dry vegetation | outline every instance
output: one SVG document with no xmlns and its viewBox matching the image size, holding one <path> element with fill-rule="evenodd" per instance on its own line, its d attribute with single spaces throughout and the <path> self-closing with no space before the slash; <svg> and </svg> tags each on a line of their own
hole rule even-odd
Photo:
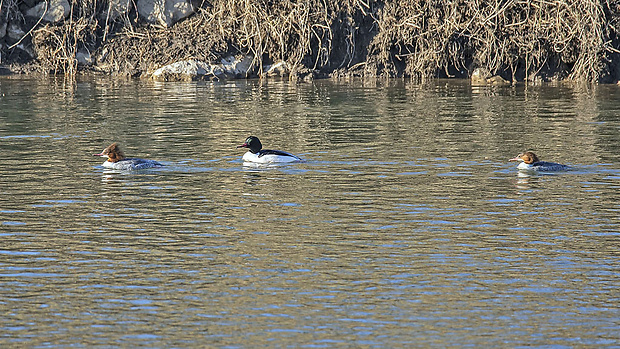
<svg viewBox="0 0 620 349">
<path fill-rule="evenodd" d="M 400 76 L 422 79 L 451 76 L 466 77 L 474 67 L 483 67 L 512 81 L 544 79 L 565 79 L 587 81 L 618 81 L 618 20 L 620 12 L 620 0 L 421 0 L 417 1 L 329 0 L 242 0 L 238 1 L 216 0 L 196 4 L 196 14 L 170 28 L 163 28 L 143 23 L 133 10 L 112 22 L 107 15 L 108 2 L 93 0 L 72 3 L 72 16 L 60 25 L 36 25 L 30 32 L 30 41 L 38 58 L 29 65 L 43 72 L 74 74 L 78 68 L 74 59 L 78 50 L 89 50 L 97 61 L 92 69 L 114 74 L 141 75 L 168 63 L 189 58 L 211 61 L 227 53 L 252 53 L 258 73 L 263 64 L 283 60 L 298 69 L 309 69 L 323 75 Z M 6 1 L 2 3 L 3 16 L 15 16 L 16 4 Z M 24 62 L 11 61 L 11 50 L 4 46 L 3 63 Z"/>
</svg>

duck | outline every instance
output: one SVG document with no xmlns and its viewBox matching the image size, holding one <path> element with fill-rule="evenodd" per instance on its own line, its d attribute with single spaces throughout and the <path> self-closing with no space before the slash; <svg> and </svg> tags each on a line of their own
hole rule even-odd
<svg viewBox="0 0 620 349">
<path fill-rule="evenodd" d="M 509 160 L 510 161 L 518 161 L 521 163 L 516 167 L 520 170 L 527 171 L 538 171 L 545 172 L 564 171 L 570 169 L 570 167 L 566 165 L 561 164 L 552 162 L 540 161 L 536 154 L 531 151 L 526 151 Z"/>
<path fill-rule="evenodd" d="M 277 150 L 262 149 L 262 144 L 258 137 L 254 136 L 249 136 L 242 145 L 237 146 L 237 148 L 248 148 L 248 151 L 244 154 L 242 158 L 244 162 L 259 163 L 259 164 L 282 163 L 298 162 L 303 160 L 302 159 L 288 152 Z"/>
<path fill-rule="evenodd" d="M 99 154 L 93 154 L 93 156 L 98 156 L 106 158 L 106 160 L 102 165 L 104 168 L 118 170 L 128 171 L 162 167 L 163 165 L 157 161 L 138 158 L 126 158 L 123 152 L 117 143 L 113 143 L 107 147 Z"/>
</svg>

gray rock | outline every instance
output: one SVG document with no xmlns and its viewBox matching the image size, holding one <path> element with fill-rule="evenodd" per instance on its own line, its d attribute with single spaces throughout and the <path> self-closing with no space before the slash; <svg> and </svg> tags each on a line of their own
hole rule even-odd
<svg viewBox="0 0 620 349">
<path fill-rule="evenodd" d="M 7 26 L 8 26 L 7 22 L 1 21 L 0 19 L 0 39 L 4 38 L 7 34 Z"/>
<path fill-rule="evenodd" d="M 211 64 L 196 60 L 189 60 L 176 62 L 160 68 L 151 74 L 152 79 L 160 81 L 184 81 L 203 80 L 222 79 L 245 78 L 250 72 L 253 60 L 253 56 L 244 56 L 237 58 L 231 56 L 222 59 L 220 64 Z"/>
<path fill-rule="evenodd" d="M 15 41 L 22 39 L 25 34 L 25 31 L 16 23 L 12 23 L 8 26 L 7 33 L 7 34 L 9 38 Z"/>
<path fill-rule="evenodd" d="M 282 61 L 275 63 L 274 64 L 265 66 L 263 70 L 263 75 L 269 77 L 275 76 L 279 77 L 283 77 L 289 75 L 290 71 L 286 62 Z"/>
<path fill-rule="evenodd" d="M 471 81 L 472 85 L 490 85 L 503 86 L 508 85 L 511 83 L 498 75 L 491 75 L 491 73 L 488 69 L 484 68 L 476 68 L 471 75 Z"/>
<path fill-rule="evenodd" d="M 247 77 L 252 66 L 253 60 L 253 56 L 248 55 L 239 57 L 230 56 L 226 57 L 221 60 L 221 67 L 224 71 L 225 75 L 230 78 L 243 78 Z"/>
<path fill-rule="evenodd" d="M 93 64 L 93 60 L 91 55 L 89 51 L 85 50 L 79 50 L 76 55 L 76 59 L 78 64 L 81 65 L 91 65 Z"/>
<path fill-rule="evenodd" d="M 27 16 L 37 18 L 42 18 L 42 20 L 47 22 L 54 23 L 60 22 L 68 17 L 71 9 L 68 0 L 51 0 L 45 1 L 39 3 L 35 6 L 29 9 L 26 13 Z"/>
<path fill-rule="evenodd" d="M 138 0 L 137 4 L 137 8 L 139 15 L 150 23 L 157 24 L 167 27 L 171 26 L 180 20 L 189 16 L 194 13 L 194 9 L 191 3 L 186 0 Z"/>
<path fill-rule="evenodd" d="M 189 81 L 201 79 L 212 73 L 212 67 L 207 63 L 196 60 L 187 60 L 173 63 L 157 69 L 151 76 L 152 79 L 160 81 Z"/>
</svg>

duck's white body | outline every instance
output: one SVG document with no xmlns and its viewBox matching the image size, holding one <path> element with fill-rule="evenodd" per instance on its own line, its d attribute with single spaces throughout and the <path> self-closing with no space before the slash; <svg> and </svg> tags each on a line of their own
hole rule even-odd
<svg viewBox="0 0 620 349">
<path fill-rule="evenodd" d="M 301 161 L 300 158 L 292 154 L 281 151 L 273 154 L 265 153 L 267 151 L 262 151 L 258 153 L 253 153 L 249 151 L 244 154 L 242 158 L 244 162 L 249 162 L 265 164 L 274 163 L 287 163 Z"/>
<path fill-rule="evenodd" d="M 250 135 L 243 144 L 238 146 L 237 148 L 248 148 L 249 150 L 244 154 L 242 158 L 244 162 L 263 164 L 282 163 L 287 163 L 303 161 L 302 159 L 290 153 L 284 151 L 263 149 L 260 140 L 256 137 Z"/>
</svg>

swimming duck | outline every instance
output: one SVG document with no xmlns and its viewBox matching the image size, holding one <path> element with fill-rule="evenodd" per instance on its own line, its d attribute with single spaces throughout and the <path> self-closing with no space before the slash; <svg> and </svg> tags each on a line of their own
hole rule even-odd
<svg viewBox="0 0 620 349">
<path fill-rule="evenodd" d="M 520 170 L 529 171 L 539 171 L 544 172 L 563 171 L 567 170 L 571 167 L 561 164 L 552 162 L 540 161 L 535 153 L 528 151 L 524 153 L 522 153 L 511 159 L 508 161 L 518 161 L 521 163 L 516 167 Z"/>
<path fill-rule="evenodd" d="M 126 158 L 123 152 L 120 148 L 117 143 L 113 143 L 107 147 L 99 154 L 94 154 L 94 156 L 99 156 L 108 159 L 101 165 L 105 168 L 119 170 L 139 170 L 158 167 L 162 167 L 163 165 L 157 161 L 138 158 Z"/>
<path fill-rule="evenodd" d="M 246 139 L 244 143 L 236 147 L 239 148 L 246 148 L 250 149 L 243 155 L 243 161 L 263 164 L 274 163 L 282 163 L 302 161 L 302 159 L 288 152 L 277 150 L 262 149 L 262 144 L 258 137 L 251 136 Z"/>
</svg>

